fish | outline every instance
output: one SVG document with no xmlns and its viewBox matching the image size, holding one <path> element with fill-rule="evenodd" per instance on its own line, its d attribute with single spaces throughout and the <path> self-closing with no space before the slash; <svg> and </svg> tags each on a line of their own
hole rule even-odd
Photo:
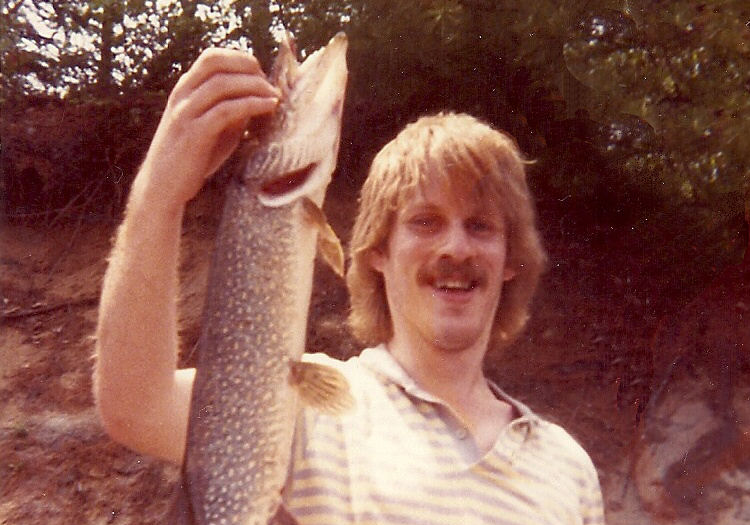
<svg viewBox="0 0 750 525">
<path fill-rule="evenodd" d="M 268 79 L 282 92 L 276 112 L 251 125 L 237 152 L 237 171 L 229 179 L 208 278 L 181 478 L 169 517 L 169 523 L 198 525 L 221 524 L 265 525 L 275 522 L 295 523 L 281 503 L 281 492 L 288 474 L 295 420 L 303 404 L 325 412 L 342 413 L 354 405 L 346 378 L 330 367 L 302 361 L 316 252 L 341 275 L 345 261 L 340 244 L 321 209 L 337 161 L 347 74 L 345 33 L 338 33 L 324 46 L 299 63 L 291 34 L 284 35 Z"/>
</svg>

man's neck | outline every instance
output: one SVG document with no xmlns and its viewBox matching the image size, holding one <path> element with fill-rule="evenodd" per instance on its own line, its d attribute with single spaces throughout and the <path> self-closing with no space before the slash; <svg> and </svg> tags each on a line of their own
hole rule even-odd
<svg viewBox="0 0 750 525">
<path fill-rule="evenodd" d="M 421 388 L 442 400 L 460 414 L 466 411 L 466 407 L 476 403 L 478 399 L 491 393 L 483 373 L 482 365 L 487 346 L 484 341 L 477 341 L 474 345 L 459 349 L 446 349 L 417 338 L 400 337 L 396 334 L 387 345 L 389 351 L 400 365 Z"/>
<path fill-rule="evenodd" d="M 387 345 L 389 351 L 395 359 L 422 389 L 441 400 L 468 428 L 474 440 L 480 457 L 488 452 L 494 445 L 500 432 L 514 417 L 513 406 L 496 398 L 483 374 L 482 364 L 487 348 L 487 342 L 480 342 L 475 346 L 459 349 L 444 349 L 430 344 L 420 344 L 419 338 L 407 345 L 405 340 L 395 336 Z"/>
</svg>

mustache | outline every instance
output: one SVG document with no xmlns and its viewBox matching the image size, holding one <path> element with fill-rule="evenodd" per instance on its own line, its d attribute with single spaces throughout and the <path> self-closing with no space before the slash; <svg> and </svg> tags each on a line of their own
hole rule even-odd
<svg viewBox="0 0 750 525">
<path fill-rule="evenodd" d="M 423 267 L 418 273 L 418 277 L 422 283 L 431 283 L 437 280 L 451 278 L 473 282 L 484 282 L 486 275 L 486 271 L 481 268 L 475 261 L 471 260 L 457 261 L 450 257 L 441 257 L 436 260 Z"/>
</svg>

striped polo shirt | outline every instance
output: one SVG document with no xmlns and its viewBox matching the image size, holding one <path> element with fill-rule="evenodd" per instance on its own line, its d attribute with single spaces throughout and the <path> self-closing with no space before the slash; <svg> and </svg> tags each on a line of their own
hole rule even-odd
<svg viewBox="0 0 750 525">
<path fill-rule="evenodd" d="M 488 524 L 509 525 L 604 524 L 602 499 L 597 473 L 589 457 L 576 441 L 560 427 L 538 417 L 527 407 L 493 385 L 496 395 L 513 406 L 519 416 L 506 426 L 489 452 L 481 458 L 467 430 L 444 403 L 420 388 L 382 346 L 364 350 L 360 356 L 342 362 L 321 354 L 308 355 L 305 359 L 338 368 L 350 382 L 357 407 L 343 415 L 335 416 L 308 409 L 301 413 L 296 432 L 289 478 L 284 491 L 285 506 L 301 525 L 367 524 L 372 525 L 472 525 Z"/>
</svg>

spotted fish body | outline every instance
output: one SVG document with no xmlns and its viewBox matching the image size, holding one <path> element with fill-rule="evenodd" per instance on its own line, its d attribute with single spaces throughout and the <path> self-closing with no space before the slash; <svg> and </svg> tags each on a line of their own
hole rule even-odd
<svg viewBox="0 0 750 525">
<path fill-rule="evenodd" d="M 243 168 L 229 184 L 210 272 L 190 415 L 182 479 L 171 517 L 171 523 L 267 525 L 280 506 L 280 493 L 287 475 L 294 422 L 298 407 L 298 387 L 307 373 L 299 361 L 304 350 L 314 259 L 320 236 L 329 232 L 319 209 L 336 163 L 346 78 L 346 37 L 341 33 L 300 65 L 288 39 L 283 40 L 270 78 L 283 92 L 277 112 L 260 128 L 259 135 L 242 147 Z M 345 405 L 340 398 L 327 396 L 340 386 L 333 375 L 317 394 L 318 402 Z"/>
</svg>

